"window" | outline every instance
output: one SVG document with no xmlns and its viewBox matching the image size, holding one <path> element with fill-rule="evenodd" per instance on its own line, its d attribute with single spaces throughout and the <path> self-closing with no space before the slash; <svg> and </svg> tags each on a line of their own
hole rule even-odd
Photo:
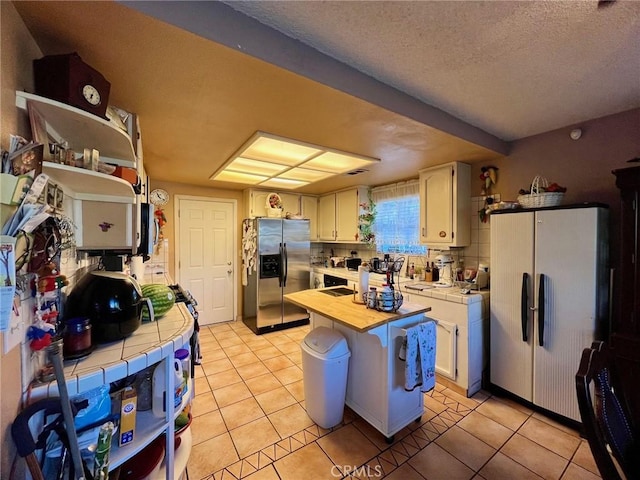
<svg viewBox="0 0 640 480">
<path fill-rule="evenodd" d="M 427 254 L 427 246 L 419 244 L 419 225 L 420 221 L 419 184 L 418 179 L 405 182 L 373 188 L 371 193 L 377 211 L 373 227 L 377 249 L 381 253 L 398 253 L 422 255 Z"/>
</svg>

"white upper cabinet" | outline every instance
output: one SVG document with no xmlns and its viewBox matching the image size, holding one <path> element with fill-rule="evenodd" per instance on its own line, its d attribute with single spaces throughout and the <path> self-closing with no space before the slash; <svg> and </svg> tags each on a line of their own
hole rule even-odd
<svg viewBox="0 0 640 480">
<path fill-rule="evenodd" d="M 318 208 L 318 232 L 319 240 L 324 241 L 335 241 L 335 233 L 336 229 L 335 218 L 336 198 L 334 193 L 325 195 L 319 197 Z"/>
<path fill-rule="evenodd" d="M 359 236 L 360 236 L 359 227 L 360 203 L 366 201 L 367 197 L 367 187 L 360 186 L 357 187 L 321 196 L 319 200 L 318 209 L 318 222 L 319 240 L 324 241 L 349 242 L 354 243 L 360 241 Z"/>
<path fill-rule="evenodd" d="M 309 219 L 310 235 L 310 241 L 318 241 L 318 197 L 306 195 L 302 195 L 300 199 L 301 211 L 303 218 Z"/>
<path fill-rule="evenodd" d="M 420 193 L 420 242 L 431 247 L 458 247 L 470 245 L 471 208 L 470 183 L 470 165 L 458 162 L 454 162 L 419 171 Z"/>
<path fill-rule="evenodd" d="M 280 197 L 282 204 L 282 212 L 283 216 L 289 213 L 295 215 L 300 213 L 300 194 L 276 192 L 263 190 L 249 189 L 244 191 L 245 207 L 245 218 L 266 217 L 267 213 L 266 207 L 268 196 L 272 193 L 277 193 Z"/>
</svg>

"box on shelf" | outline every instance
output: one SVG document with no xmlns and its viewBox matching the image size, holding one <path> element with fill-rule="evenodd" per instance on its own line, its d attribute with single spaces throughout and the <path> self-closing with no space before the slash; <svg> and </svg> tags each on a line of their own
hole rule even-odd
<svg viewBox="0 0 640 480">
<path fill-rule="evenodd" d="M 130 386 L 125 388 L 122 392 L 121 401 L 121 415 L 119 431 L 119 447 L 133 442 L 134 437 L 137 407 L 137 396 L 135 388 Z"/>
</svg>

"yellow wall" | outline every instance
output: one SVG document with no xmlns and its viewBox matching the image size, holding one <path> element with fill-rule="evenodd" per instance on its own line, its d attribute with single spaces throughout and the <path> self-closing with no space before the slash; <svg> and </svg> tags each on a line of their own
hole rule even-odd
<svg viewBox="0 0 640 480">
<path fill-rule="evenodd" d="M 33 91 L 32 59 L 41 57 L 42 53 L 33 40 L 12 3 L 3 0 L 0 4 L 1 58 L 0 85 L 1 89 L 0 98 L 0 143 L 4 149 L 8 148 L 10 134 L 18 134 L 30 139 L 31 134 L 27 116 L 15 108 L 15 91 L 21 89 Z M 10 434 L 10 425 L 20 409 L 21 385 L 20 367 L 21 363 L 20 348 L 16 348 L 5 354 L 0 355 L 0 401 L 1 405 L 0 420 L 1 429 L 0 450 L 1 461 L 0 468 L 0 478 L 10 478 L 11 466 L 16 453 L 14 444 Z M 16 463 L 15 478 L 24 476 L 24 463 L 21 461 Z M 3 343 L 0 333 L 0 345 Z"/>
<path fill-rule="evenodd" d="M 242 316 L 242 290 L 240 270 L 241 266 L 241 260 L 240 256 L 241 248 L 241 224 L 245 210 L 242 191 L 238 190 L 227 190 L 194 186 L 184 184 L 164 182 L 157 182 L 150 178 L 150 190 L 157 188 L 161 188 L 167 191 L 170 195 L 170 199 L 168 203 L 163 209 L 168 222 L 163 229 L 164 237 L 169 240 L 169 267 L 172 278 L 177 279 L 175 268 L 175 230 L 176 222 L 174 216 L 174 199 L 175 195 L 187 195 L 199 197 L 205 197 L 237 200 L 237 216 L 238 222 L 236 226 L 237 239 L 236 250 L 237 251 L 236 258 L 238 273 L 236 286 L 238 294 L 236 313 L 237 317 Z M 143 131 L 144 127 L 141 125 Z"/>
</svg>

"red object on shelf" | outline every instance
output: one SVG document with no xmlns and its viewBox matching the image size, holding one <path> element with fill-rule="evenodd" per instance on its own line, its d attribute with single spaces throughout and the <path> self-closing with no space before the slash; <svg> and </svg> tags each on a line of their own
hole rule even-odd
<svg viewBox="0 0 640 480">
<path fill-rule="evenodd" d="M 141 480 L 149 476 L 158 466 L 163 461 L 165 450 L 165 436 L 161 435 L 144 449 L 121 465 L 119 479 L 122 480 Z"/>
<path fill-rule="evenodd" d="M 138 177 L 137 172 L 135 169 L 128 167 L 117 166 L 115 170 L 111 175 L 124 179 L 132 185 L 137 185 L 139 180 Z"/>
</svg>

